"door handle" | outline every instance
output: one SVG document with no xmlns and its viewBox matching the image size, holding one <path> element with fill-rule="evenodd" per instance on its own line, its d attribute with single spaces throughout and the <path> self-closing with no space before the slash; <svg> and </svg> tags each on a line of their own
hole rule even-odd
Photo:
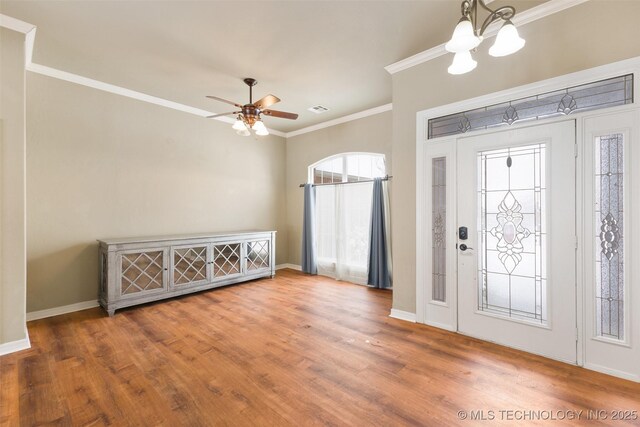
<svg viewBox="0 0 640 427">
<path fill-rule="evenodd" d="M 465 243 L 459 245 L 459 249 L 464 252 L 465 251 L 469 250 L 473 250 L 473 248 L 472 247 L 468 247 Z"/>
</svg>

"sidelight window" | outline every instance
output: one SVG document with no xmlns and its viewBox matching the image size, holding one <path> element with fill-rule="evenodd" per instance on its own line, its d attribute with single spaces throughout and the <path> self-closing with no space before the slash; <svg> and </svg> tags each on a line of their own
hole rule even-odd
<svg viewBox="0 0 640 427">
<path fill-rule="evenodd" d="M 442 302 L 446 302 L 446 196 L 446 157 L 432 158 L 432 263 L 432 300 Z"/>
<path fill-rule="evenodd" d="M 617 133 L 596 137 L 595 142 L 595 204 L 594 208 L 595 218 L 595 258 L 596 272 L 595 276 L 596 294 L 596 335 L 620 340 L 624 339 L 624 304 L 625 290 L 624 241 L 623 237 L 624 223 L 624 138 L 622 134 Z"/>
</svg>

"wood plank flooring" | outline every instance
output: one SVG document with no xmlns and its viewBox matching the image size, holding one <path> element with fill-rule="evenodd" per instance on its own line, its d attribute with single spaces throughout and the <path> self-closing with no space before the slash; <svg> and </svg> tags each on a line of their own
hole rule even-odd
<svg viewBox="0 0 640 427">
<path fill-rule="evenodd" d="M 389 318 L 392 293 L 317 277 L 310 277 L 291 270 L 281 270 L 275 279 L 265 279 L 120 311 L 111 319 L 98 308 L 28 323 L 33 349 L 0 357 L 0 425 L 138 426 L 155 425 L 175 426 L 314 425 L 403 426 L 477 425 L 481 421 L 459 418 L 458 411 L 484 411 L 487 425 L 515 423 L 498 411 L 541 411 L 542 416 L 562 417 L 565 410 L 582 411 L 581 422 L 587 425 L 640 425 L 640 421 L 611 420 L 586 421 L 588 410 L 640 410 L 640 385 L 448 332 Z M 549 421 L 526 421 L 519 424 L 577 425 L 576 419 Z M 525 416 L 525 412 L 512 412 L 512 417 Z"/>
</svg>

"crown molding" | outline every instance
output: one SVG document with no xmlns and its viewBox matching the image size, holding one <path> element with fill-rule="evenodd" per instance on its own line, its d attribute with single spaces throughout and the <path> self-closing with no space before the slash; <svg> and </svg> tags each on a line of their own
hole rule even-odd
<svg viewBox="0 0 640 427">
<path fill-rule="evenodd" d="M 587 0 L 550 0 L 542 4 L 517 14 L 512 20 L 515 25 L 522 26 L 586 2 Z M 445 48 L 445 44 L 441 44 L 397 62 L 386 66 L 385 70 L 392 75 L 399 72 L 429 61 L 449 53 Z M 496 22 L 489 26 L 484 35 L 484 40 L 495 36 L 500 28 L 500 23 Z"/>
<path fill-rule="evenodd" d="M 70 82 L 134 99 L 188 113 L 204 117 L 215 113 L 200 109 L 143 93 L 82 76 L 46 66 L 34 63 L 29 63 L 26 68 L 28 71 L 65 81 Z M 225 117 L 214 118 L 221 121 L 233 123 L 233 119 Z"/>
<path fill-rule="evenodd" d="M 50 67 L 32 62 L 33 50 L 37 26 L 6 15 L 0 14 L 0 26 L 25 34 L 25 69 L 31 72 L 122 96 L 202 117 L 206 117 L 216 113 L 194 107 L 108 83 Z M 392 103 L 380 106 L 342 117 L 287 133 L 275 130 L 269 129 L 270 134 L 286 138 L 295 136 L 359 119 L 392 110 Z M 216 117 L 214 120 L 226 123 L 234 123 L 234 119 L 230 117 Z"/>
<path fill-rule="evenodd" d="M 25 42 L 25 69 L 31 72 L 115 94 L 195 115 L 205 117 L 215 113 L 140 92 L 68 72 L 32 62 L 33 47 L 35 42 L 36 26 L 0 13 L 0 26 L 20 32 L 26 35 Z M 269 128 L 270 134 L 286 138 L 295 136 L 358 119 L 388 111 L 392 109 L 391 103 L 356 113 L 287 133 Z M 234 119 L 230 117 L 217 117 L 213 119 L 226 123 L 234 123 Z"/>
<path fill-rule="evenodd" d="M 37 27 L 32 24 L 28 23 L 4 14 L 0 14 L 0 27 L 6 28 L 11 30 L 25 34 L 29 33 L 31 31 Z"/>
<path fill-rule="evenodd" d="M 50 67 L 32 62 L 33 49 L 37 27 L 36 26 L 6 15 L 0 14 L 0 27 L 7 28 L 25 34 L 25 69 L 28 71 L 65 81 L 134 99 L 202 117 L 206 117 L 216 113 L 190 106 L 122 87 Z M 230 117 L 215 117 L 214 120 L 226 123 L 234 123 L 234 119 Z M 285 133 L 276 130 L 270 129 L 270 134 L 282 137 L 285 137 Z"/>
<path fill-rule="evenodd" d="M 285 133 L 286 138 L 288 138 L 315 131 L 325 128 L 330 127 L 355 120 L 393 110 L 392 109 L 392 103 L 387 104 L 376 107 L 356 113 L 341 117 L 297 130 Z"/>
<path fill-rule="evenodd" d="M 199 116 L 203 118 L 212 115 L 216 113 L 194 107 L 147 94 L 108 83 L 46 66 L 31 62 L 25 67 L 28 71 L 65 81 L 107 92 L 156 105 Z M 226 123 L 232 124 L 235 120 L 230 117 L 223 116 L 212 118 L 215 120 Z M 285 137 L 285 133 L 273 129 L 269 129 L 270 134 L 282 137 Z"/>
<path fill-rule="evenodd" d="M 25 69 L 32 62 L 33 48 L 35 40 L 36 30 L 36 26 L 6 15 L 0 14 L 0 27 L 6 28 L 20 33 L 25 34 Z"/>
</svg>

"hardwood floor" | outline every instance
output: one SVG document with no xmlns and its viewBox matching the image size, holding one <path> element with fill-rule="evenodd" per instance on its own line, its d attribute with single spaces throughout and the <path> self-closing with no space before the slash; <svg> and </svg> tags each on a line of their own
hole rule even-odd
<svg viewBox="0 0 640 427">
<path fill-rule="evenodd" d="M 640 410 L 640 385 L 437 329 L 388 318 L 392 298 L 389 291 L 373 290 L 324 278 L 306 276 L 291 270 L 281 270 L 275 279 L 266 279 L 120 311 L 111 319 L 98 308 L 28 323 L 32 349 L 0 358 L 0 425 L 165 425 L 170 426 L 235 425 L 476 425 L 478 421 L 458 419 L 458 411 L 484 411 L 488 424 L 508 424 L 500 410 L 551 411 L 540 415 L 563 417 L 565 410 L 582 411 L 581 420 L 590 425 L 625 425 L 624 421 L 611 420 L 612 410 Z M 608 410 L 608 420 L 586 422 L 588 410 Z M 576 420 L 557 420 L 552 425 L 576 425 Z M 625 423 L 639 426 L 638 420 Z M 527 415 L 515 411 L 513 417 Z"/>
</svg>

